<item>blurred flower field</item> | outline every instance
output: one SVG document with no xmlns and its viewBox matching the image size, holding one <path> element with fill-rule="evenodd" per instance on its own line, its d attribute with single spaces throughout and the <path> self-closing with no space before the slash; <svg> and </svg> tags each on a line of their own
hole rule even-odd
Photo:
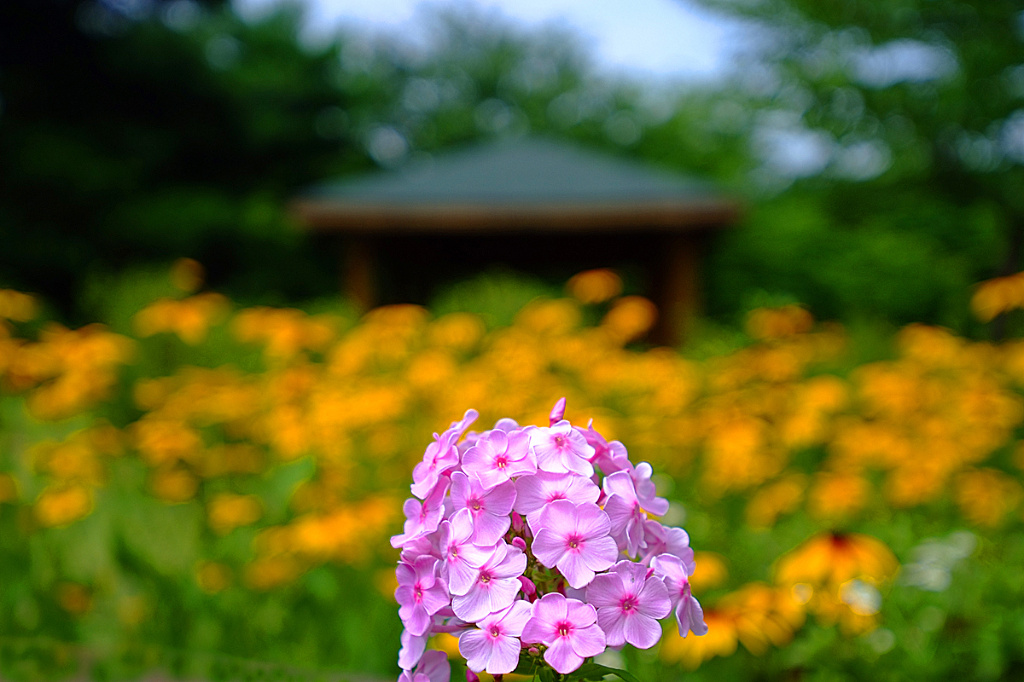
<svg viewBox="0 0 1024 682">
<path fill-rule="evenodd" d="M 698 557 L 693 589 L 705 608 L 709 634 L 680 640 L 672 626 L 653 651 L 624 651 L 626 667 L 643 679 L 1014 679 L 1024 675 L 1024 444 L 1024 341 L 977 342 L 926 325 L 905 326 L 875 358 L 840 326 L 817 322 L 800 306 L 754 310 L 739 348 L 699 358 L 637 344 L 657 316 L 650 301 L 621 294 L 616 277 L 605 270 L 581 274 L 569 282 L 566 298 L 532 301 L 507 326 L 489 328 L 480 316 L 393 305 L 356 316 L 266 307 L 239 308 L 218 293 L 198 293 L 198 265 L 180 262 L 171 273 L 180 294 L 145 302 L 123 329 L 96 323 L 72 330 L 45 319 L 41 301 L 17 291 L 0 292 L 0 675 L 9 679 L 122 678 L 157 669 L 189 679 L 354 674 L 384 679 L 396 676 L 400 623 L 393 597 L 395 551 L 387 539 L 400 530 L 410 471 L 435 433 L 474 407 L 484 429 L 501 416 L 542 424 L 556 398 L 567 396 L 571 421 L 595 426 L 663 473 L 658 492 L 673 502 L 664 522 L 685 524 Z M 974 304 L 981 318 L 1012 307 L 1013 286 L 1000 282 L 979 289 Z"/>
</svg>

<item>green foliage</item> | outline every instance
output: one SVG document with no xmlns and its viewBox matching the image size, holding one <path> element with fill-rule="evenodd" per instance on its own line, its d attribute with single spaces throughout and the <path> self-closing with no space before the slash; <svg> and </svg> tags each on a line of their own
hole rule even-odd
<svg viewBox="0 0 1024 682">
<path fill-rule="evenodd" d="M 494 269 L 477 277 L 453 284 L 440 292 L 429 306 L 439 315 L 455 312 L 469 312 L 479 315 L 491 328 L 509 326 L 518 312 L 529 302 L 538 298 L 555 298 L 559 292 L 559 288 L 535 277 L 502 269 Z"/>
<path fill-rule="evenodd" d="M 853 0 L 836 4 L 803 0 L 701 0 L 704 5 L 750 21 L 758 45 L 748 54 L 748 79 L 741 73 L 737 84 L 751 93 L 767 140 L 783 129 L 814 133 L 824 146 L 823 163 L 785 192 L 783 211 L 796 209 L 797 217 L 754 211 L 744 232 L 723 248 L 727 271 L 751 266 L 767 288 L 791 293 L 829 317 L 867 312 L 893 320 L 923 319 L 966 330 L 971 327 L 953 311 L 961 310 L 963 285 L 1024 268 L 1024 160 L 1019 143 L 1021 79 L 1024 57 L 1019 3 L 1008 0 L 980 3 L 967 0 Z M 715 280 L 727 298 L 749 287 L 749 282 L 723 274 Z M 811 259 L 796 264 L 792 257 Z"/>
</svg>

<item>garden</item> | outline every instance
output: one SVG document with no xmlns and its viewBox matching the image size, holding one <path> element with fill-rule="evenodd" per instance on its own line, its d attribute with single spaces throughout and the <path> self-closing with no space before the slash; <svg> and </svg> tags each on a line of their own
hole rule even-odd
<svg viewBox="0 0 1024 682">
<path fill-rule="evenodd" d="M 564 26 L 530 31 L 474 9 L 432 9 L 432 39 L 419 47 L 346 29 L 318 43 L 305 39 L 303 7 L 287 4 L 245 17 L 227 0 L 10 0 L 0 4 L 0 556 L 0 680 L 430 682 L 508 680 L 1015 680 L 1024 677 L 1024 144 L 1024 15 L 1011 0 L 694 1 L 746 25 L 733 67 L 710 82 L 635 81 L 600 72 Z M 707 182 L 741 207 L 737 223 L 708 239 L 696 284 L 704 306 L 678 346 L 657 345 L 653 277 L 639 261 L 524 272 L 496 262 L 465 263 L 457 275 L 422 265 L 431 292 L 362 309 L 339 293 L 337 250 L 301 226 L 291 202 L 318 183 L 428 165 L 436 154 L 531 133 Z M 649 585 L 642 625 L 626 626 L 628 585 Z M 490 610 L 480 606 L 484 566 L 503 566 Z M 516 472 L 484 471 L 483 458 L 500 450 Z M 565 528 L 601 529 L 589 554 Z M 499 516 L 476 523 L 487 494 L 501 497 Z M 586 630 L 571 653 L 553 637 Z"/>
<path fill-rule="evenodd" d="M 123 328 L 99 322 L 71 329 L 46 318 L 39 300 L 14 290 L 0 291 L 3 451 L 1 489 L 4 675 L 20 680 L 90 673 L 114 680 L 156 669 L 188 678 L 394 675 L 401 628 L 394 601 L 396 552 L 387 540 L 399 531 L 411 472 L 435 433 L 474 407 L 484 428 L 502 416 L 541 425 L 558 397 L 567 397 L 566 417 L 625 444 L 633 461 L 651 463 L 658 492 L 671 502 L 660 521 L 686 527 L 697 565 L 689 581 L 704 610 L 707 635 L 681 637 L 667 625 L 657 647 L 607 654 L 642 679 L 877 678 L 1012 678 L 1024 661 L 1024 618 L 1018 568 L 1023 559 L 1024 341 L 974 342 L 934 326 L 915 324 L 899 329 L 880 356 L 868 358 L 841 324 L 818 322 L 800 305 L 755 309 L 747 318 L 743 342 L 729 352 L 699 357 L 636 344 L 657 314 L 646 298 L 618 295 L 614 272 L 592 270 L 571 279 L 563 297 L 532 300 L 506 326 L 490 327 L 474 313 L 435 314 L 417 305 L 387 305 L 358 318 L 340 311 L 238 306 L 216 292 L 196 292 L 202 267 L 181 260 L 165 276 L 167 295 L 145 303 Z M 1018 279 L 985 283 L 975 294 L 976 305 L 1016 305 L 999 294 L 1020 285 Z M 461 661 L 453 635 L 438 635 L 435 645 Z"/>
</svg>

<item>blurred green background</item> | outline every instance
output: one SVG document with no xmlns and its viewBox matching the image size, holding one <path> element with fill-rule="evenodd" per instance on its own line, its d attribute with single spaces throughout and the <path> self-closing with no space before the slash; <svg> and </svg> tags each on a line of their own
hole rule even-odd
<svg viewBox="0 0 1024 682">
<path fill-rule="evenodd" d="M 1018 679 L 1024 672 L 1024 597 L 1020 586 L 1024 401 L 1024 316 L 1024 12 L 1014 0 L 701 0 L 711 10 L 747 21 L 749 44 L 718 78 L 686 84 L 627 80 L 597 71 L 581 41 L 561 28 L 535 32 L 478 11 L 434 10 L 432 42 L 418 51 L 349 30 L 314 45 L 301 39 L 303 11 L 294 4 L 248 20 L 218 1 L 5 0 L 0 15 L 0 677 L 15 679 L 122 679 L 155 674 L 185 679 L 386 679 L 397 675 L 398 632 L 391 547 L 411 473 L 431 435 L 474 406 L 484 428 L 503 415 L 540 424 L 556 398 L 568 395 L 570 420 L 594 422 L 661 473 L 660 487 L 699 554 L 695 588 L 712 629 L 703 639 L 672 637 L 650 652 L 623 652 L 626 666 L 647 679 Z M 298 228 L 288 202 L 312 183 L 411 163 L 450 148 L 529 131 L 713 181 L 748 206 L 740 223 L 713 241 L 701 272 L 706 312 L 682 347 L 667 350 L 643 341 L 653 313 L 630 269 L 583 273 L 567 282 L 489 267 L 425 300 L 361 313 L 338 295 L 336 254 Z M 403 143 L 395 155 L 374 144 L 383 133 Z"/>
</svg>

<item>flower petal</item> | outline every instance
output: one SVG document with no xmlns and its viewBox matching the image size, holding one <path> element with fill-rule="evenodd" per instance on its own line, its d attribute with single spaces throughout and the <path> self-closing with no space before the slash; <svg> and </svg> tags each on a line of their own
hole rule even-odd
<svg viewBox="0 0 1024 682">
<path fill-rule="evenodd" d="M 463 632 L 459 639 L 458 647 L 460 652 L 467 660 L 467 667 L 474 672 L 483 672 L 488 664 L 493 651 L 492 644 L 485 632 L 479 629 L 474 629 Z"/>
<path fill-rule="evenodd" d="M 598 655 L 604 652 L 606 645 L 606 638 L 604 633 L 599 626 L 595 624 L 586 627 L 577 629 L 572 638 L 573 644 L 573 648 L 578 655 L 585 658 Z"/>
<path fill-rule="evenodd" d="M 569 638 L 562 637 L 555 640 L 553 644 L 544 652 L 544 660 L 558 672 L 562 674 L 567 674 L 579 668 L 582 664 L 584 659 L 574 651 L 570 643 Z"/>
<path fill-rule="evenodd" d="M 657 620 L 637 613 L 625 619 L 625 638 L 627 642 L 641 649 L 648 649 L 660 640 L 662 633 L 660 625 Z"/>
<path fill-rule="evenodd" d="M 531 549 L 535 557 L 547 568 L 554 568 L 566 552 L 566 544 L 563 538 L 559 537 L 552 530 L 544 529 L 539 532 L 534 539 Z"/>
<path fill-rule="evenodd" d="M 509 636 L 503 636 L 494 641 L 490 661 L 485 670 L 492 675 L 510 673 L 515 669 L 519 661 L 520 644 L 517 638 Z"/>
<path fill-rule="evenodd" d="M 616 606 L 623 593 L 623 587 L 621 578 L 612 572 L 595 576 L 587 587 L 587 602 L 598 608 Z"/>
</svg>

